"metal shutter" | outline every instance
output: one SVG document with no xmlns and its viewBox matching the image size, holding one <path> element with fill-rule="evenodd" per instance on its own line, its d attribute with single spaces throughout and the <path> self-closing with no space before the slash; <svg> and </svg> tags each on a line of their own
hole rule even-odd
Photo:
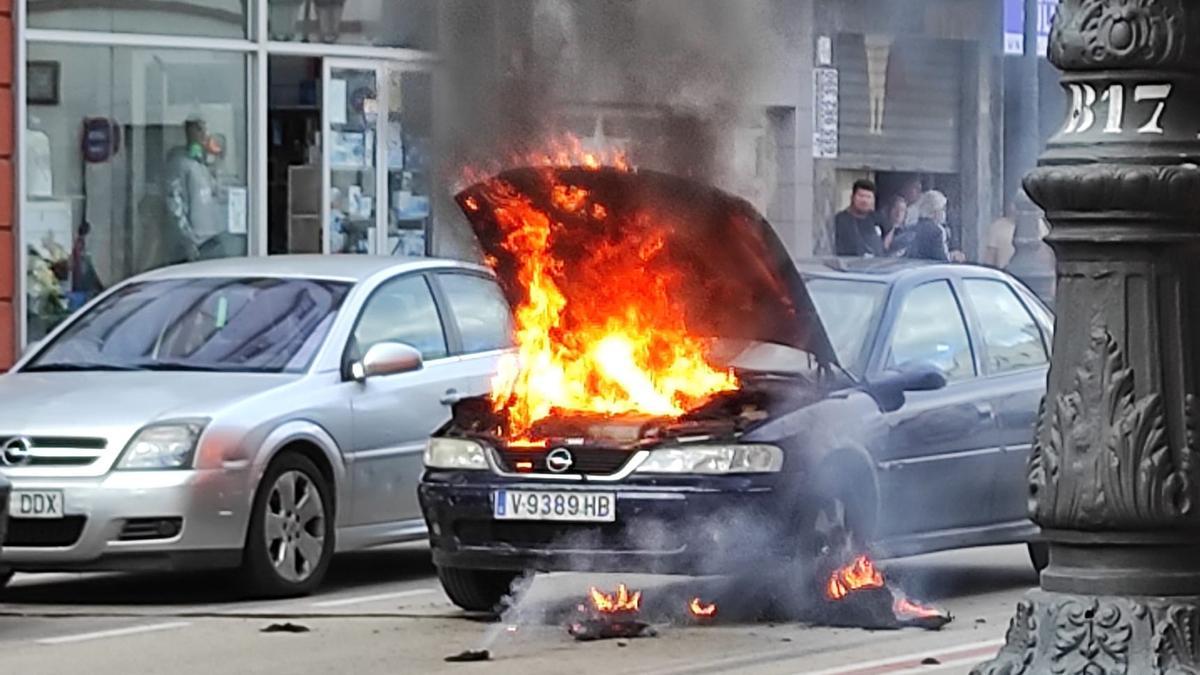
<svg viewBox="0 0 1200 675">
<path fill-rule="evenodd" d="M 955 173 L 959 168 L 961 89 L 961 43 L 955 41 L 898 39 L 892 44 L 887 71 L 885 108 L 881 134 L 870 134 L 870 103 L 866 48 L 863 35 L 842 34 L 837 38 L 836 59 L 839 72 L 839 166 L 862 167 L 874 170 Z"/>
</svg>

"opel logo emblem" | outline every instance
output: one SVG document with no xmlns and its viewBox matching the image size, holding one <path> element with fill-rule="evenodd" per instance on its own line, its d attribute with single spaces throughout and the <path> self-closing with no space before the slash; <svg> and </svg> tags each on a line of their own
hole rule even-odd
<svg viewBox="0 0 1200 675">
<path fill-rule="evenodd" d="M 28 438 L 22 437 L 18 437 L 10 440 L 4 445 L 0 459 L 5 464 L 9 466 L 22 466 L 28 464 L 32 459 L 32 455 L 31 451 L 32 443 Z"/>
<path fill-rule="evenodd" d="M 567 471 L 574 465 L 574 459 L 571 453 L 565 448 L 556 448 L 547 455 L 545 461 L 548 470 L 554 473 L 562 473 Z"/>
</svg>

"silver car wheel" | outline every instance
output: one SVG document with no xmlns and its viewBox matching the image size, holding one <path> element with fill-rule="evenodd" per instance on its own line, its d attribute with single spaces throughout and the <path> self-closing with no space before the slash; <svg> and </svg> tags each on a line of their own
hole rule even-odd
<svg viewBox="0 0 1200 675">
<path fill-rule="evenodd" d="M 265 525 L 266 550 L 276 573 L 289 582 L 297 583 L 305 581 L 319 567 L 325 548 L 326 511 L 320 493 L 309 477 L 300 471 L 292 470 L 280 475 L 272 486 L 266 502 Z"/>
</svg>

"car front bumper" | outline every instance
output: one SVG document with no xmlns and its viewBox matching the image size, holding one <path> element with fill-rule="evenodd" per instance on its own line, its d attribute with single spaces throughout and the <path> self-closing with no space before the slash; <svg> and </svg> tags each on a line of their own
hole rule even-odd
<svg viewBox="0 0 1200 675">
<path fill-rule="evenodd" d="M 14 478 L 13 491 L 62 491 L 64 519 L 10 519 L 5 548 L 0 552 L 0 565 L 20 571 L 45 571 L 165 569 L 230 566 L 239 564 L 253 491 L 246 470 L 185 470 L 177 471 L 115 471 L 98 478 Z M 146 522 L 173 521 L 179 524 L 178 532 L 165 537 L 146 532 Z"/>
<path fill-rule="evenodd" d="M 511 479 L 485 472 L 432 472 L 428 471 L 419 488 L 420 502 L 428 525 L 434 563 L 440 566 L 479 569 L 632 572 L 672 574 L 717 574 L 743 569 L 784 548 L 786 519 L 779 516 L 781 502 L 775 476 L 701 477 L 623 481 L 619 483 L 550 483 L 540 480 Z M 493 517 L 493 493 L 499 489 L 586 493 L 607 492 L 616 494 L 616 522 L 590 523 L 498 520 Z"/>
</svg>

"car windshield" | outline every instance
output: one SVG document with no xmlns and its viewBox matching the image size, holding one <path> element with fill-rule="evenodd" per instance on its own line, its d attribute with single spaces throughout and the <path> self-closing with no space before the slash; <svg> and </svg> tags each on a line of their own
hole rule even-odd
<svg viewBox="0 0 1200 675">
<path fill-rule="evenodd" d="M 352 284 L 304 279 L 256 278 L 193 278 L 150 281 L 128 285 L 114 292 L 77 319 L 22 369 L 28 371 L 83 370 L 144 370 L 291 373 L 306 371 Z"/>
<path fill-rule="evenodd" d="M 848 370 L 860 376 L 865 370 L 870 340 L 878 324 L 886 299 L 888 288 L 887 284 L 879 282 L 821 277 L 806 278 L 806 284 L 838 358 L 839 362 Z"/>
</svg>

